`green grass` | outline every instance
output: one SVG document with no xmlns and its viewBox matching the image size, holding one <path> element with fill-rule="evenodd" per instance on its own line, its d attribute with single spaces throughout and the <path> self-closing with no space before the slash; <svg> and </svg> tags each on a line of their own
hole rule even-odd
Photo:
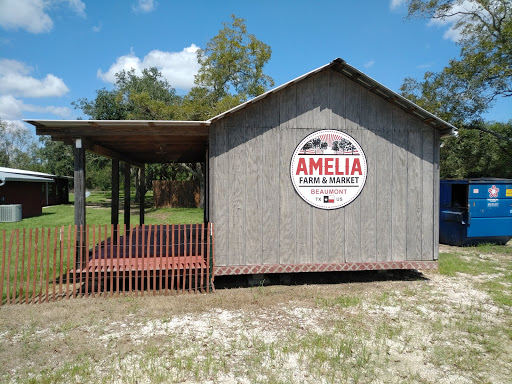
<svg viewBox="0 0 512 384">
<path fill-rule="evenodd" d="M 74 225 L 74 206 L 70 204 L 66 205 L 61 205 L 45 207 L 41 216 L 26 218 L 20 222 L 10 223 L 0 223 L 0 231 L 4 229 L 9 230 L 27 228 L 50 228 L 64 226 Z M 88 225 L 110 224 L 111 216 L 110 209 L 106 208 L 86 207 L 86 221 Z M 139 222 L 139 216 L 131 213 L 130 218 L 131 223 L 135 224 Z M 119 223 L 123 223 L 123 215 L 122 212 L 119 216 Z M 150 223 L 155 225 L 155 222 Z"/>
<path fill-rule="evenodd" d="M 26 283 L 27 275 L 27 268 L 30 261 L 30 273 L 31 281 L 36 280 L 35 292 L 45 292 L 46 287 L 42 288 L 45 278 L 41 279 L 41 273 L 47 274 L 53 281 L 53 273 L 57 277 L 67 272 L 68 238 L 68 229 L 74 225 L 74 206 L 70 204 L 45 207 L 41 216 L 24 219 L 20 222 L 10 223 L 0 223 L 0 267 L 2 262 L 5 248 L 5 260 L 10 262 L 10 268 L 4 267 L 4 280 L 2 300 L 6 301 L 7 285 L 8 280 L 12 288 L 16 279 L 16 297 L 20 293 L 19 284 L 22 278 Z M 106 236 L 110 236 L 110 226 L 111 216 L 109 192 L 93 192 L 87 200 L 86 215 L 86 222 L 90 229 L 90 249 L 98 242 L 98 226 L 102 227 L 102 241 Z M 158 209 L 150 207 L 145 208 L 145 224 L 189 224 L 202 223 L 204 215 L 202 209 L 194 208 L 164 208 Z M 136 226 L 139 222 L 138 208 L 134 205 L 130 217 L 130 223 Z M 59 231 L 55 235 L 55 229 L 64 227 L 64 247 L 60 250 Z M 25 256 L 20 257 L 16 266 L 15 256 L 18 251 L 16 244 L 18 243 L 14 230 L 19 230 L 19 252 Z M 123 226 L 124 214 L 120 211 L 119 222 Z M 31 283 L 28 288 L 30 294 L 35 290 Z M 73 244 L 73 229 L 72 227 L 70 244 Z M 29 246 L 32 250 L 30 260 L 28 256 Z M 37 245 L 37 260 L 33 253 Z M 5 229 L 6 245 L 3 240 L 3 233 Z M 61 253 L 64 257 L 62 261 L 63 266 L 61 271 Z M 48 265 L 46 255 L 51 255 Z M 147 203 L 151 206 L 152 202 L 149 197 Z M 32 241 L 30 241 L 30 232 L 32 228 Z M 53 260 L 54 249 L 57 257 Z M 23 277 L 21 273 L 22 267 L 25 272 Z M 23 241 L 23 231 L 25 231 L 25 241 Z M 44 271 L 41 270 L 42 259 L 43 263 Z M 107 226 L 107 234 L 104 230 L 105 225 Z M 91 234 L 96 232 L 96 238 Z M 50 292 L 54 288 L 50 285 Z M 12 294 L 11 287 L 8 294 Z M 44 257 L 40 254 L 44 251 Z M 26 286 L 22 289 L 26 292 Z"/>
<path fill-rule="evenodd" d="M 458 273 L 466 273 L 475 276 L 484 273 L 492 273 L 496 272 L 496 263 L 480 260 L 474 255 L 470 257 L 464 257 L 457 253 L 444 253 L 440 255 L 439 262 L 439 270 L 441 274 L 449 276 L 454 276 Z"/>
<path fill-rule="evenodd" d="M 491 296 L 496 303 L 512 308 L 512 247 L 489 244 L 483 244 L 475 247 L 461 248 L 461 252 L 443 253 L 440 254 L 439 263 L 439 272 L 444 275 L 450 276 L 454 276 L 460 273 L 476 276 L 480 276 L 491 275 L 492 277 L 485 280 L 479 284 L 479 288 L 481 288 Z"/>
<path fill-rule="evenodd" d="M 512 247 L 508 246 L 498 245 L 490 243 L 484 243 L 478 245 L 474 247 L 470 247 L 470 249 L 472 249 L 477 252 L 483 254 L 491 254 L 511 255 L 512 257 Z"/>
<path fill-rule="evenodd" d="M 327 309 L 335 307 L 343 308 L 347 308 L 351 307 L 356 306 L 361 302 L 361 298 L 356 296 L 340 296 L 336 297 L 321 297 L 317 299 L 317 301 L 320 307 Z"/>
<path fill-rule="evenodd" d="M 87 204 L 103 204 L 110 205 L 112 197 L 112 191 L 91 191 L 89 196 L 85 199 Z M 145 199 L 146 207 L 151 204 L 152 206 L 153 192 L 151 189 L 151 191 L 147 191 L 145 195 Z M 121 190 L 119 193 L 120 204 L 123 204 L 124 200 L 124 191 Z M 133 205 L 135 198 L 135 192 L 131 190 L 130 195 L 130 200 Z M 74 193 L 69 193 L 69 199 L 72 204 L 74 201 Z"/>
<path fill-rule="evenodd" d="M 483 283 L 482 287 L 490 294 L 494 301 L 505 306 L 512 307 L 512 289 L 510 283 L 504 284 L 503 279 L 500 278 L 495 281 L 491 281 Z M 508 276 L 510 277 L 510 273 Z"/>
<path fill-rule="evenodd" d="M 25 218 L 21 222 L 9 223 L 0 223 L 0 233 L 4 228 L 8 231 L 13 229 L 30 228 L 50 228 L 64 226 L 74 225 L 74 204 L 65 204 L 54 206 L 44 207 L 42 215 L 37 217 Z M 145 224 L 181 224 L 202 223 L 204 215 L 203 210 L 199 208 L 160 208 L 158 209 L 151 207 L 152 201 L 152 194 L 148 194 L 145 212 Z M 101 225 L 110 224 L 111 219 L 110 200 L 110 192 L 92 192 L 90 197 L 87 198 L 86 217 L 86 221 L 88 225 Z M 139 217 L 138 208 L 134 204 L 131 209 L 130 222 L 135 225 L 139 223 Z M 121 211 L 119 215 L 119 223 L 122 224 L 124 219 L 124 213 Z M 73 195 L 71 194 L 71 200 L 73 200 Z"/>
</svg>

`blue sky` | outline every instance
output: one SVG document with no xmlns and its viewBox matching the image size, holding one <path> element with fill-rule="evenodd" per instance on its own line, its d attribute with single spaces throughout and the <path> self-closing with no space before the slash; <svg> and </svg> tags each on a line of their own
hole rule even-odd
<svg viewBox="0 0 512 384">
<path fill-rule="evenodd" d="M 0 0 L 0 119 L 12 121 L 31 118 L 52 119 L 75 119 L 82 114 L 73 108 L 71 102 L 83 97 L 91 99 L 95 97 L 95 90 L 112 87 L 115 72 L 122 69 L 156 66 L 182 95 L 193 85 L 193 79 L 198 67 L 194 54 L 198 47 L 202 48 L 222 27 L 222 22 L 229 22 L 231 14 L 244 18 L 249 32 L 272 47 L 272 57 L 265 72 L 273 78 L 277 86 L 340 57 L 386 86 L 397 91 L 406 76 L 421 78 L 426 71 L 439 71 L 460 52 L 456 44 L 457 32 L 450 28 L 452 24 L 406 19 L 406 0 L 282 1 L 273 0 L 243 1 L 177 1 L 125 0 L 121 1 L 79 0 Z M 507 121 L 512 118 L 512 100 L 499 102 L 486 117 L 490 120 Z"/>
</svg>

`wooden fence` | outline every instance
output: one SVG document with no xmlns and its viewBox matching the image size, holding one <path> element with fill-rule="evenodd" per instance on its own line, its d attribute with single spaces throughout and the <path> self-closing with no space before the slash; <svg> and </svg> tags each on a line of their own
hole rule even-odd
<svg viewBox="0 0 512 384">
<path fill-rule="evenodd" d="M 159 180 L 153 180 L 152 184 L 153 186 L 153 199 L 155 208 L 168 207 L 189 207 L 191 208 L 200 206 L 200 201 L 201 191 L 198 181 L 181 181 Z"/>
<path fill-rule="evenodd" d="M 80 297 L 133 295 L 138 296 L 187 292 L 208 292 L 213 289 L 214 265 L 214 239 L 212 223 L 203 224 L 123 226 L 104 225 L 81 227 L 73 226 L 57 228 L 15 229 L 8 235 L 3 229 L 1 242 L 0 305 L 20 303 L 39 303 Z"/>
</svg>

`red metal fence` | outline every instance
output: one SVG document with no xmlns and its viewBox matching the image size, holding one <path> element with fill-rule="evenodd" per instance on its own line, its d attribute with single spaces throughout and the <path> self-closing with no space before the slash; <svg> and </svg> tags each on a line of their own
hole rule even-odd
<svg viewBox="0 0 512 384">
<path fill-rule="evenodd" d="M 214 265 L 214 240 L 212 223 L 203 224 L 123 226 L 105 225 L 81 227 L 73 226 L 57 228 L 15 229 L 8 235 L 4 229 L 1 238 L 0 306 L 4 304 L 46 302 L 79 297 L 132 295 L 136 296 L 190 292 L 209 292 L 213 287 Z"/>
</svg>

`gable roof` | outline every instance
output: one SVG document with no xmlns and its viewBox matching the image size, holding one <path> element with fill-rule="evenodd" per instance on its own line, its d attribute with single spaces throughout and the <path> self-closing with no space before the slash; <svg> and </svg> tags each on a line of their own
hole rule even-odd
<svg viewBox="0 0 512 384">
<path fill-rule="evenodd" d="M 235 107 L 208 120 L 211 123 L 215 122 L 254 103 L 282 90 L 311 76 L 328 69 L 332 69 L 344 75 L 362 86 L 366 89 L 385 99 L 387 101 L 400 108 L 409 114 L 421 120 L 425 123 L 440 131 L 442 137 L 454 135 L 457 130 L 456 127 L 431 113 L 397 93 L 388 88 L 362 72 L 353 67 L 339 57 L 328 64 L 318 68 L 264 93 Z"/>
<path fill-rule="evenodd" d="M 44 120 L 28 119 L 24 121 L 35 126 L 37 135 L 50 135 L 52 140 L 61 141 L 67 144 L 74 144 L 74 139 L 81 138 L 83 146 L 90 151 L 101 155 L 118 159 L 139 167 L 146 163 L 195 162 L 203 162 L 208 146 L 209 126 L 227 116 L 307 78 L 322 71 L 331 69 L 340 73 L 413 116 L 439 131 L 442 137 L 453 135 L 457 131 L 456 127 L 422 108 L 381 84 L 348 64 L 343 60 L 338 58 L 323 66 L 264 93 L 206 121 L 123 120 Z"/>
</svg>

